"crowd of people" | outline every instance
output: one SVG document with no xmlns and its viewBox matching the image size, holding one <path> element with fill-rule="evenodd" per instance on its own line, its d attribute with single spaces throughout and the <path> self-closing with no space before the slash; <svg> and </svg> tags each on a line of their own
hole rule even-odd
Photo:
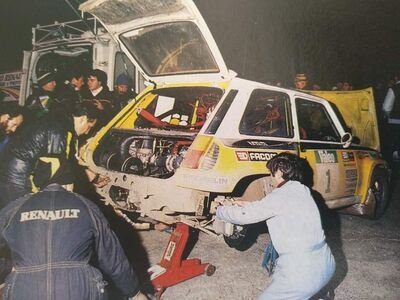
<svg viewBox="0 0 400 300">
<path fill-rule="evenodd" d="M 25 103 L 30 119 L 35 119 L 40 118 L 51 111 L 51 115 L 68 112 L 76 103 L 81 103 L 87 101 L 91 102 L 96 106 L 99 111 L 98 125 L 104 125 L 130 101 L 134 99 L 136 95 L 132 89 L 132 84 L 128 75 L 123 73 L 118 76 L 116 80 L 114 89 L 112 92 L 107 85 L 107 74 L 103 71 L 99 69 L 95 69 L 86 74 L 79 70 L 71 70 L 64 81 L 58 84 L 55 72 L 48 72 L 43 74 L 37 78 L 37 87 L 27 99 Z"/>
<path fill-rule="evenodd" d="M 117 78 L 114 93 L 107 88 L 107 73 L 97 69 L 90 72 L 86 80 L 83 73 L 74 71 L 66 81 L 57 86 L 55 74 L 50 72 L 41 75 L 37 80 L 38 87 L 27 99 L 24 107 L 11 103 L 3 103 L 0 108 L 0 280 L 0 286 L 3 299 L 107 299 L 107 283 L 104 278 L 112 282 L 121 295 L 130 299 L 148 299 L 141 293 L 137 275 L 131 266 L 115 234 L 110 230 L 107 220 L 96 205 L 83 196 L 73 192 L 76 184 L 102 186 L 106 184 L 107 180 L 79 163 L 78 154 L 80 144 L 99 126 L 103 126 L 125 105 L 134 98 L 127 75 L 123 74 Z M 86 181 L 80 181 L 82 172 Z"/>
</svg>

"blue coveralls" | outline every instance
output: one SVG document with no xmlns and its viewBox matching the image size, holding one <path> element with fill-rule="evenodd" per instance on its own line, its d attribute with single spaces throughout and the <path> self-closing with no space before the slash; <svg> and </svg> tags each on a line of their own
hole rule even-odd
<svg viewBox="0 0 400 300">
<path fill-rule="evenodd" d="M 67 299 L 107 299 L 105 289 L 106 283 L 103 278 L 102 272 L 109 277 L 124 296 L 134 296 L 140 291 L 137 277 L 130 265 L 117 238 L 110 228 L 108 223 L 103 215 L 95 205 L 80 195 L 65 191 L 60 185 L 52 184 L 41 192 L 27 195 L 12 202 L 0 212 L 0 247 L 8 245 L 12 254 L 14 269 L 8 276 L 3 291 L 3 299 L 25 299 L 36 300 L 50 299 L 54 300 Z M 89 264 L 94 258 L 99 269 L 95 268 Z"/>
</svg>

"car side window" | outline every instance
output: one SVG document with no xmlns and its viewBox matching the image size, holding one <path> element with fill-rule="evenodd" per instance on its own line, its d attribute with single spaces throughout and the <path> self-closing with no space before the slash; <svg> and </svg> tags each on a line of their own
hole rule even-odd
<svg viewBox="0 0 400 300">
<path fill-rule="evenodd" d="M 129 78 L 131 80 L 131 84 L 132 84 L 131 88 L 135 88 L 135 67 L 133 64 L 126 55 L 125 53 L 121 52 L 116 52 L 115 56 L 114 75 L 114 85 L 116 85 L 116 81 L 117 77 L 121 74 L 126 74 Z"/>
<path fill-rule="evenodd" d="M 287 94 L 280 92 L 261 89 L 257 89 L 252 92 L 239 126 L 239 132 L 242 134 L 257 136 L 278 137 L 282 137 L 286 138 L 293 137 L 292 122 L 291 120 L 289 96 Z"/>
<path fill-rule="evenodd" d="M 322 104 L 304 99 L 296 98 L 296 108 L 298 119 L 300 138 L 303 140 L 329 141 L 336 142 L 340 142 L 340 136 L 335 127 L 326 109 Z"/>
</svg>

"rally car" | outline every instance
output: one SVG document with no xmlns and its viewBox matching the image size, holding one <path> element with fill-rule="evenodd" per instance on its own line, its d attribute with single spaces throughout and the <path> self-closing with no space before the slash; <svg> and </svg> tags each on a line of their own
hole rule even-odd
<svg viewBox="0 0 400 300">
<path fill-rule="evenodd" d="M 389 169 L 379 153 L 379 139 L 372 93 L 370 89 L 345 93 L 320 94 L 332 101 L 307 93 L 267 85 L 234 77 L 235 73 L 228 70 L 208 29 L 199 12 L 191 1 L 101 1 L 95 0 L 82 4 L 80 9 L 97 17 L 146 79 L 147 87 L 106 126 L 100 130 L 83 151 L 82 160 L 94 171 L 110 178 L 110 183 L 97 190 L 106 203 L 113 206 L 118 213 L 135 226 L 151 222 L 171 224 L 181 222 L 209 233 L 222 233 L 228 237 L 235 234 L 235 227 L 228 224 L 213 226 L 214 217 L 211 212 L 213 204 L 232 198 L 250 201 L 258 200 L 271 190 L 270 175 L 265 163 L 279 152 L 289 151 L 306 158 L 314 172 L 309 184 L 324 198 L 327 207 L 379 218 L 387 204 Z M 124 6 L 117 10 L 109 8 L 113 5 Z"/>
</svg>

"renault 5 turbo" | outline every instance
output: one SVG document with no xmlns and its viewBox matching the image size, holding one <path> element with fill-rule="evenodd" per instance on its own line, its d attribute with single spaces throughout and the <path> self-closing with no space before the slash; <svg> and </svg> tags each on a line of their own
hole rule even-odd
<svg viewBox="0 0 400 300">
<path fill-rule="evenodd" d="M 313 171 L 312 186 L 323 198 L 327 206 L 333 209 L 344 209 L 351 213 L 379 217 L 383 212 L 388 199 L 389 168 L 379 153 L 379 140 L 373 96 L 371 89 L 345 93 L 331 92 L 318 96 L 237 78 L 226 67 L 216 44 L 199 12 L 191 1 L 102 1 L 94 0 L 81 4 L 81 10 L 90 13 L 100 20 L 114 40 L 144 78 L 147 87 L 106 126 L 102 128 L 86 147 L 82 159 L 91 169 L 110 179 L 109 184 L 97 190 L 106 204 L 110 205 L 131 224 L 137 226 L 153 222 L 172 224 L 181 222 L 209 233 L 222 233 L 229 238 L 239 230 L 230 224 L 213 224 L 214 216 L 209 212 L 215 203 L 231 199 L 253 201 L 262 197 L 271 190 L 270 175 L 265 162 L 281 151 L 290 151 L 307 159 Z M 120 9 L 111 9 L 112 5 L 119 5 Z"/>
</svg>

